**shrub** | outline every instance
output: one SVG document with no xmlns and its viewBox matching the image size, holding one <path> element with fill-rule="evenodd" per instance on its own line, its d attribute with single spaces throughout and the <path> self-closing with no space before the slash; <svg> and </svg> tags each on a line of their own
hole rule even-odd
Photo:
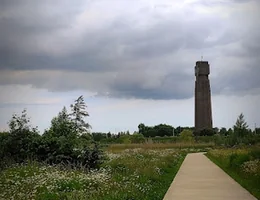
<svg viewBox="0 0 260 200">
<path fill-rule="evenodd" d="M 188 130 L 186 130 L 186 129 L 182 131 L 180 135 L 181 140 L 187 142 L 194 142 L 195 141 L 193 135 L 192 131 Z"/>
<path fill-rule="evenodd" d="M 14 114 L 9 122 L 10 133 L 6 133 L 2 136 L 4 140 L 3 141 L 1 149 L 2 158 L 7 158 L 12 159 L 17 162 L 22 162 L 26 159 L 31 158 L 35 158 L 36 156 L 36 151 L 38 144 L 37 142 L 40 137 L 38 133 L 37 128 L 32 128 L 30 124 L 29 125 L 30 120 L 27 116 L 26 110 L 23 110 L 21 116 Z"/>
<path fill-rule="evenodd" d="M 15 133 L 10 133 L 10 134 L 6 143 L 5 154 L 7 157 L 11 157 L 13 159 L 17 162 L 22 162 L 27 159 L 34 159 L 36 156 L 37 158 L 36 151 L 38 144 L 37 142 L 39 137 L 40 137 L 37 133 L 25 130 L 20 131 Z"/>
<path fill-rule="evenodd" d="M 37 128 L 32 128 L 29 123 L 30 121 L 25 110 L 23 110 L 21 115 L 13 115 L 9 123 L 10 133 L 0 134 L 0 158 L 1 160 L 0 167 L 2 167 L 3 161 L 7 158 L 19 163 L 23 162 L 29 159 L 36 160 L 42 162 L 46 162 L 50 164 L 65 164 L 76 168 L 83 167 L 86 169 L 97 168 L 102 161 L 102 152 L 96 144 L 91 145 L 89 141 L 91 138 L 87 132 L 90 127 L 90 125 L 83 120 L 88 114 L 85 110 L 86 106 L 81 95 L 76 101 L 75 105 L 72 105 L 72 114 L 68 114 L 65 106 L 57 116 L 52 119 L 50 128 L 44 132 L 42 136 L 39 135 Z"/>
<path fill-rule="evenodd" d="M 6 149 L 5 151 L 5 149 L 7 145 L 6 145 L 8 138 L 9 134 L 6 132 L 0 132 L 0 157 L 1 161 L 5 156 Z"/>
<path fill-rule="evenodd" d="M 67 137 L 62 136 L 58 137 L 51 137 L 43 136 L 37 152 L 38 158 L 40 161 L 44 161 L 50 164 L 64 164 L 74 168 L 86 168 L 84 169 L 98 168 L 102 161 L 103 157 L 103 153 L 95 142 L 93 145 L 86 145 L 81 148 L 77 148 L 78 139 Z"/>
<path fill-rule="evenodd" d="M 230 162 L 229 160 L 230 166 L 230 167 L 237 168 L 239 168 L 243 163 L 248 161 L 250 160 L 250 156 L 248 154 L 244 154 L 234 153 L 230 156 Z"/>
<path fill-rule="evenodd" d="M 260 151 L 259 147 L 255 146 L 255 147 L 238 148 L 222 149 L 218 149 L 212 150 L 207 153 L 207 156 L 227 173 L 235 180 L 240 184 L 258 199 L 260 199 L 260 192 L 259 188 L 260 180 L 260 161 L 259 156 Z"/>
<path fill-rule="evenodd" d="M 215 133 L 216 132 L 212 129 L 204 129 L 200 131 L 197 133 L 201 136 L 213 136 Z"/>
<path fill-rule="evenodd" d="M 133 134 L 130 139 L 131 141 L 131 143 L 144 143 L 145 141 L 145 137 L 141 134 Z"/>
<path fill-rule="evenodd" d="M 258 148 L 254 148 L 256 149 L 252 149 L 250 152 L 250 156 L 254 159 L 259 159 L 260 161 L 260 149 Z"/>
</svg>

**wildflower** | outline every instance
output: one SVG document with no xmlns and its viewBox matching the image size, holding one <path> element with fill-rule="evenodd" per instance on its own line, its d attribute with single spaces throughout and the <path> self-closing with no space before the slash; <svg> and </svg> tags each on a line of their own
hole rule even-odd
<svg viewBox="0 0 260 200">
<path fill-rule="evenodd" d="M 246 173 L 253 174 L 251 175 L 256 175 L 260 173 L 260 160 L 258 159 L 250 161 L 248 161 L 243 163 L 241 167 L 242 171 Z"/>
</svg>

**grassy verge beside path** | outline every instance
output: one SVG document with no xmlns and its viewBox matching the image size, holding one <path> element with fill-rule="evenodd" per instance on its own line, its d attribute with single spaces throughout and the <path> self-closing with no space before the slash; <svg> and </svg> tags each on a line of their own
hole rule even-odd
<svg viewBox="0 0 260 200">
<path fill-rule="evenodd" d="M 250 147 L 252 148 L 232 149 L 226 149 L 210 150 L 206 155 L 208 158 L 221 168 L 235 180 L 243 187 L 246 189 L 257 198 L 260 199 L 260 147 Z"/>
</svg>

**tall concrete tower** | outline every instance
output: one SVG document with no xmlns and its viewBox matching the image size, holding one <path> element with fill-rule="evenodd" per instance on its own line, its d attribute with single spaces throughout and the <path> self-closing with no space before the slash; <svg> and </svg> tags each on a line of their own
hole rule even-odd
<svg viewBox="0 0 260 200">
<path fill-rule="evenodd" d="M 210 69 L 209 65 L 207 61 L 198 61 L 196 62 L 195 71 L 196 80 L 195 83 L 195 131 L 199 131 L 203 129 L 212 129 L 212 114 L 211 101 L 211 97 L 210 82 L 208 77 L 210 73 Z"/>
</svg>

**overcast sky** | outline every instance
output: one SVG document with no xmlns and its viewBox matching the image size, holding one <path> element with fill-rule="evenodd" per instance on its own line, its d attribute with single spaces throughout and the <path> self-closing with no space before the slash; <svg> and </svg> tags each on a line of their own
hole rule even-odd
<svg viewBox="0 0 260 200">
<path fill-rule="evenodd" d="M 26 108 L 34 126 L 38 126 L 41 131 L 49 127 L 51 119 L 65 106 L 69 106 L 79 95 L 84 95 L 90 116 L 88 120 L 93 127 L 92 131 L 113 131 L 136 130 L 140 122 L 150 125 L 165 123 L 175 126 L 194 126 L 194 67 L 197 60 L 203 59 L 209 61 L 211 69 L 210 77 L 212 93 L 213 127 L 232 127 L 238 115 L 243 112 L 250 127 L 260 126 L 260 77 L 260 0 L 93 0 L 0 0 L 0 130 L 8 129 L 7 123 L 13 113 L 19 113 Z"/>
</svg>

